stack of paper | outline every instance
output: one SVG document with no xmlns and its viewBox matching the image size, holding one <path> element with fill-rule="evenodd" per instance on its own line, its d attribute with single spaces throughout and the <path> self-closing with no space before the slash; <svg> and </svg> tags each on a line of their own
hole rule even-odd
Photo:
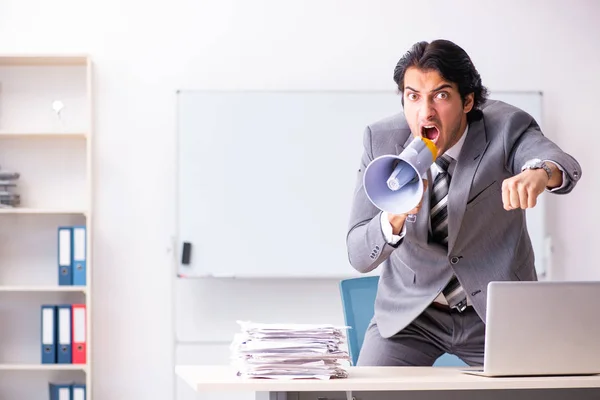
<svg viewBox="0 0 600 400">
<path fill-rule="evenodd" d="M 20 205 L 20 194 L 14 192 L 14 189 L 17 185 L 16 181 L 19 179 L 20 175 L 19 173 L 2 170 L 0 173 L 0 186 L 3 190 L 0 190 L 0 208 L 11 208 L 16 207 Z"/>
<path fill-rule="evenodd" d="M 344 327 L 339 329 L 331 325 L 291 324 L 262 324 L 238 321 L 242 328 L 242 332 L 236 335 L 231 346 L 233 363 L 238 371 L 238 375 L 248 378 L 297 379 L 319 379 L 344 378 L 348 376 L 347 369 L 349 357 L 348 353 L 342 346 L 345 341 Z"/>
</svg>

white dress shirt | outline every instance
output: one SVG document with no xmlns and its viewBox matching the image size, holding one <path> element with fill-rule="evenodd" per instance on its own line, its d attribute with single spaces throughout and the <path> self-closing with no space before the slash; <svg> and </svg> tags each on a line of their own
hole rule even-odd
<svg viewBox="0 0 600 400">
<path fill-rule="evenodd" d="M 404 236 L 406 232 L 406 222 L 404 225 L 399 235 L 394 235 L 392 227 L 388 217 L 388 213 L 384 211 L 381 215 L 381 225 L 383 233 L 387 242 L 391 244 L 397 244 Z M 467 135 L 469 127 L 467 126 L 464 133 L 456 144 L 447 150 L 445 154 L 455 160 L 457 160 Z M 435 179 L 440 170 L 437 164 L 434 162 L 430 168 L 433 181 Z M 448 172 L 452 175 L 452 169 Z"/>
</svg>

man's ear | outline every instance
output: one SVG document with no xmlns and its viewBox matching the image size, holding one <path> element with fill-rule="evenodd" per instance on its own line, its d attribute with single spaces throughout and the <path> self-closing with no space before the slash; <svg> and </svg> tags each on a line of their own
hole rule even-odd
<svg viewBox="0 0 600 400">
<path fill-rule="evenodd" d="M 466 96 L 464 101 L 463 104 L 463 110 L 465 114 L 466 114 L 472 110 L 474 103 L 474 93 L 471 93 Z"/>
</svg>

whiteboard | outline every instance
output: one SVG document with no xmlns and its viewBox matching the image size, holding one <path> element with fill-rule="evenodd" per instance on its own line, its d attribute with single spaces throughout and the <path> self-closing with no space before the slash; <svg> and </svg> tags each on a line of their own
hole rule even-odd
<svg viewBox="0 0 600 400">
<path fill-rule="evenodd" d="M 177 93 L 177 194 L 177 269 L 179 277 L 300 278 L 341 278 L 359 275 L 348 263 L 345 239 L 357 169 L 360 163 L 364 128 L 369 124 L 401 111 L 401 97 L 394 92 L 324 92 L 214 91 L 182 90 Z M 544 211 L 545 203 L 542 195 L 538 206 L 528 213 L 528 223 L 538 261 L 536 267 L 540 273 L 545 269 L 543 255 L 545 236 Z M 541 123 L 541 94 L 537 92 L 498 92 L 489 97 L 506 101 L 528 111 Z M 185 243 L 189 244 L 189 253 L 183 254 Z"/>
</svg>

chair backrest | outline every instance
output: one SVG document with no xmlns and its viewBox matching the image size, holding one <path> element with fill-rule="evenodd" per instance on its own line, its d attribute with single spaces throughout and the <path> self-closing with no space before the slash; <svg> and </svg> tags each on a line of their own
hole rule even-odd
<svg viewBox="0 0 600 400">
<path fill-rule="evenodd" d="M 348 349 L 352 361 L 352 365 L 356 365 L 358 357 L 364 338 L 366 330 L 374 314 L 374 306 L 379 278 L 379 276 L 368 276 L 364 277 L 345 279 L 340 282 L 340 290 L 344 316 L 346 325 L 349 327 L 347 335 Z"/>
<path fill-rule="evenodd" d="M 349 328 L 347 334 L 348 351 L 351 359 L 352 365 L 356 365 L 361 348 L 363 343 L 366 330 L 374 314 L 374 306 L 377 290 L 379 280 L 379 276 L 366 276 L 355 278 L 345 279 L 340 282 L 340 290 L 345 323 Z M 436 360 L 433 366 L 467 366 L 467 364 L 457 356 L 445 353 Z"/>
</svg>

